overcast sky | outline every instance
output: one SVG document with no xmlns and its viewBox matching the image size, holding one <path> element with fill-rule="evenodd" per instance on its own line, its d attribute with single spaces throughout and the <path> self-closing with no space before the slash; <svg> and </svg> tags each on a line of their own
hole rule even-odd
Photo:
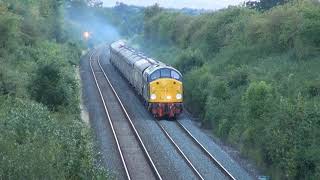
<svg viewBox="0 0 320 180">
<path fill-rule="evenodd" d="M 118 2 L 116 1 L 126 3 L 124 4 L 143 6 L 149 6 L 158 3 L 163 7 L 176 8 L 184 8 L 184 7 L 200 9 L 213 9 L 213 10 L 222 8 L 227 7 L 230 5 L 237 5 L 241 3 L 246 0 L 103 0 L 104 2 L 104 6 L 113 6 Z"/>
</svg>

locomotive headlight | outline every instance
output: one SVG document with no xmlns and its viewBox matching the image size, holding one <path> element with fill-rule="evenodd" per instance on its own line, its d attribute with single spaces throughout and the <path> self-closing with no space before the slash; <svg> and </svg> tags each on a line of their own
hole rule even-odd
<svg viewBox="0 0 320 180">
<path fill-rule="evenodd" d="M 151 94 L 150 98 L 153 100 L 157 99 L 156 98 L 156 95 L 155 94 Z"/>
<path fill-rule="evenodd" d="M 86 31 L 87 32 L 83 32 L 83 36 L 86 40 L 90 38 L 90 32 Z"/>
<path fill-rule="evenodd" d="M 165 97 L 168 99 L 169 99 L 173 98 L 170 96 Z"/>
<path fill-rule="evenodd" d="M 176 94 L 176 99 L 182 99 L 182 94 Z"/>
</svg>

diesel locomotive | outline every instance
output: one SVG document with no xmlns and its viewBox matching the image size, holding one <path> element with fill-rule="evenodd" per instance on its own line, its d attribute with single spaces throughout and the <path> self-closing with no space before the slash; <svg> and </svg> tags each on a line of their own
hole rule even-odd
<svg viewBox="0 0 320 180">
<path fill-rule="evenodd" d="M 124 41 L 120 40 L 112 43 L 110 46 L 110 63 L 117 68 L 120 72 L 134 88 L 137 93 L 141 96 L 147 109 L 157 118 L 167 117 L 171 118 L 175 118 L 183 111 L 183 89 L 182 76 L 180 72 L 174 68 L 161 62 L 146 56 L 132 48 L 125 45 Z"/>
</svg>

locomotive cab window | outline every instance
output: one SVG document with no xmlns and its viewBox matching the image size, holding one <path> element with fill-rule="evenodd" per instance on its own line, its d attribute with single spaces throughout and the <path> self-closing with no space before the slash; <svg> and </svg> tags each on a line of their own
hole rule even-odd
<svg viewBox="0 0 320 180">
<path fill-rule="evenodd" d="M 169 69 L 161 69 L 161 78 L 169 78 L 172 76 L 170 74 L 171 70 Z"/>
<path fill-rule="evenodd" d="M 149 77 L 149 82 L 153 81 L 160 78 L 171 78 L 181 81 L 181 77 L 179 73 L 173 70 L 169 69 L 161 69 L 154 71 Z"/>
<path fill-rule="evenodd" d="M 173 78 L 177 80 L 181 80 L 181 78 L 179 74 L 175 71 L 171 71 L 171 78 Z"/>
<path fill-rule="evenodd" d="M 157 79 L 160 78 L 160 71 L 156 70 L 158 71 L 153 72 L 150 77 L 150 80 L 148 81 L 152 81 Z"/>
</svg>

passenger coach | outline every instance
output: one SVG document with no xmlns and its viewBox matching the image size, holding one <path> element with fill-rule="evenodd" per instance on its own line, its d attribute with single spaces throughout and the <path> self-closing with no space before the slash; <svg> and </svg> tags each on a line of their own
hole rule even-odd
<svg viewBox="0 0 320 180">
<path fill-rule="evenodd" d="M 139 95 L 143 97 L 145 105 L 148 109 L 155 117 L 160 118 L 164 117 L 175 118 L 183 111 L 183 91 L 182 76 L 180 72 L 174 68 L 168 65 L 145 56 L 141 53 L 125 45 L 124 41 L 116 41 L 110 45 L 110 61 L 115 66 L 134 88 Z"/>
</svg>

